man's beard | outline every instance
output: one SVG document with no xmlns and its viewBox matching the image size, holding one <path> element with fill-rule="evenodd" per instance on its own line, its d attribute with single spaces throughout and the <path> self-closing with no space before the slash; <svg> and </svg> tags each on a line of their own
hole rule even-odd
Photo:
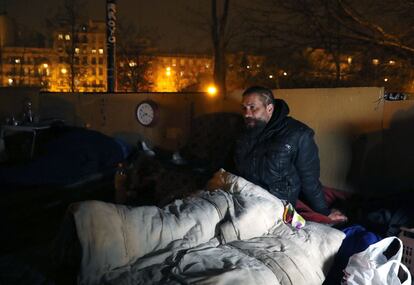
<svg viewBox="0 0 414 285">
<path fill-rule="evenodd" d="M 245 131 L 246 135 L 251 136 L 256 136 L 262 132 L 265 127 L 266 127 L 267 123 L 265 120 L 252 118 L 246 118 L 245 121 L 246 130 Z"/>
</svg>

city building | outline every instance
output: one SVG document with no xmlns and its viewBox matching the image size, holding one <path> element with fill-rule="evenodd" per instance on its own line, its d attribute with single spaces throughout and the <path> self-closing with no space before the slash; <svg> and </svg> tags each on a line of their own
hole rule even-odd
<svg viewBox="0 0 414 285">
<path fill-rule="evenodd" d="M 74 34 L 70 32 L 70 27 L 64 26 L 55 30 L 53 34 L 53 50 L 57 55 L 57 61 L 53 61 L 56 71 L 53 75 L 52 85 L 49 91 L 54 91 L 67 92 L 71 91 L 80 92 L 102 92 L 106 91 L 106 63 L 107 59 L 106 54 L 106 38 L 105 40 L 106 27 L 105 22 L 89 20 L 87 23 L 77 27 Z"/>
<path fill-rule="evenodd" d="M 106 91 L 106 59 L 105 22 L 91 21 L 76 28 L 76 31 L 73 36 L 68 27 L 60 27 L 53 32 L 53 44 L 51 48 L 24 47 L 13 46 L 9 40 L 5 46 L 1 46 L 1 81 L 2 86 L 39 86 L 43 90 L 55 92 L 102 92 Z"/>
<path fill-rule="evenodd" d="M 1 86 L 38 86 L 45 90 L 52 90 L 54 81 L 55 81 L 56 67 L 54 64 L 57 59 L 57 54 L 53 49 L 26 47 L 1 47 Z"/>
<path fill-rule="evenodd" d="M 36 86 L 45 91 L 58 92 L 106 92 L 107 84 L 107 77 L 106 26 L 104 21 L 90 21 L 74 28 L 64 25 L 55 28 L 52 34 L 52 47 L 46 48 L 13 46 L 12 29 L 4 25 L 1 34 L 3 40 L 1 45 L 0 84 L 4 86 Z M 117 92 L 135 92 L 139 91 L 150 92 L 206 91 L 209 85 L 213 84 L 213 56 L 204 54 L 197 54 L 157 53 L 145 39 L 137 39 L 138 47 L 128 47 L 128 51 L 117 49 Z M 247 55 L 243 53 L 231 53 L 226 56 L 228 68 L 228 82 L 230 89 L 241 88 L 248 83 L 248 78 L 256 75 L 261 69 L 265 57 L 259 56 Z M 1 23 L 11 23 L 7 18 L 0 18 Z"/>
<path fill-rule="evenodd" d="M 212 64 L 212 57 L 207 55 L 181 54 L 158 54 L 154 55 L 150 65 L 151 73 L 151 79 L 154 84 L 153 91 L 163 92 L 194 91 L 199 91 L 206 90 L 208 84 L 212 82 L 213 69 Z"/>
</svg>

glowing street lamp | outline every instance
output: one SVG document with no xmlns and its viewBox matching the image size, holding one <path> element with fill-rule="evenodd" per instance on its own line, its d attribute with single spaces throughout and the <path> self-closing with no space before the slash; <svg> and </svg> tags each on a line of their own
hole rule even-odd
<svg viewBox="0 0 414 285">
<path fill-rule="evenodd" d="M 212 97 L 216 96 L 217 92 L 217 90 L 216 86 L 212 85 L 209 85 L 207 89 L 207 93 L 208 93 L 210 97 Z"/>
<path fill-rule="evenodd" d="M 61 70 L 60 70 L 62 74 L 66 74 L 67 73 L 67 69 L 65 68 L 61 68 Z"/>
</svg>

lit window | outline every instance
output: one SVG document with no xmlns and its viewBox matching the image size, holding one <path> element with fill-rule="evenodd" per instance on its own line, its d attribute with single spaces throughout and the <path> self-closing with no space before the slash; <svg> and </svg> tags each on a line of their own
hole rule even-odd
<svg viewBox="0 0 414 285">
<path fill-rule="evenodd" d="M 166 76 L 171 76 L 171 69 L 172 68 L 168 67 L 166 69 Z"/>
<path fill-rule="evenodd" d="M 348 64 L 351 64 L 352 62 L 352 57 L 348 57 L 347 60 Z"/>
<path fill-rule="evenodd" d="M 8 84 L 11 85 L 13 84 L 13 79 L 12 78 L 8 78 Z"/>
<path fill-rule="evenodd" d="M 80 50 L 79 48 L 75 48 L 75 53 L 78 54 L 79 54 Z"/>
<path fill-rule="evenodd" d="M 395 65 L 396 62 L 394 60 L 390 60 L 389 63 L 391 65 Z"/>
<path fill-rule="evenodd" d="M 17 64 L 21 62 L 19 58 L 16 58 L 15 61 L 16 65 Z"/>
<path fill-rule="evenodd" d="M 69 41 L 71 38 L 69 34 L 66 34 L 65 36 L 65 40 Z"/>
<path fill-rule="evenodd" d="M 96 54 L 96 49 L 93 49 L 91 50 L 92 54 Z"/>
<path fill-rule="evenodd" d="M 58 34 L 58 39 L 61 40 L 63 39 L 63 34 Z"/>
<path fill-rule="evenodd" d="M 60 70 L 62 74 L 66 74 L 67 73 L 67 69 L 65 68 L 61 68 L 61 70 Z"/>
<path fill-rule="evenodd" d="M 379 64 L 379 59 L 372 59 L 372 64 L 377 65 Z"/>
<path fill-rule="evenodd" d="M 46 68 L 48 68 L 48 64 L 47 63 L 43 63 L 43 67 Z"/>
<path fill-rule="evenodd" d="M 99 54 L 103 54 L 104 50 L 101 48 L 98 50 Z"/>
<path fill-rule="evenodd" d="M 133 61 L 130 61 L 129 64 L 130 68 L 131 67 L 137 66 L 137 63 Z"/>
</svg>

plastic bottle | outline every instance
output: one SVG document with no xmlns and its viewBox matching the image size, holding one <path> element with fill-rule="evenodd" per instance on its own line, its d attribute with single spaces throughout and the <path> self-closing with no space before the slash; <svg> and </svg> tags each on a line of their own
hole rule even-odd
<svg viewBox="0 0 414 285">
<path fill-rule="evenodd" d="M 127 170 L 124 163 L 119 163 L 116 171 L 114 179 L 115 193 L 115 202 L 119 204 L 123 204 L 127 202 L 128 195 L 127 194 L 127 188 L 126 184 L 127 176 Z"/>
</svg>

